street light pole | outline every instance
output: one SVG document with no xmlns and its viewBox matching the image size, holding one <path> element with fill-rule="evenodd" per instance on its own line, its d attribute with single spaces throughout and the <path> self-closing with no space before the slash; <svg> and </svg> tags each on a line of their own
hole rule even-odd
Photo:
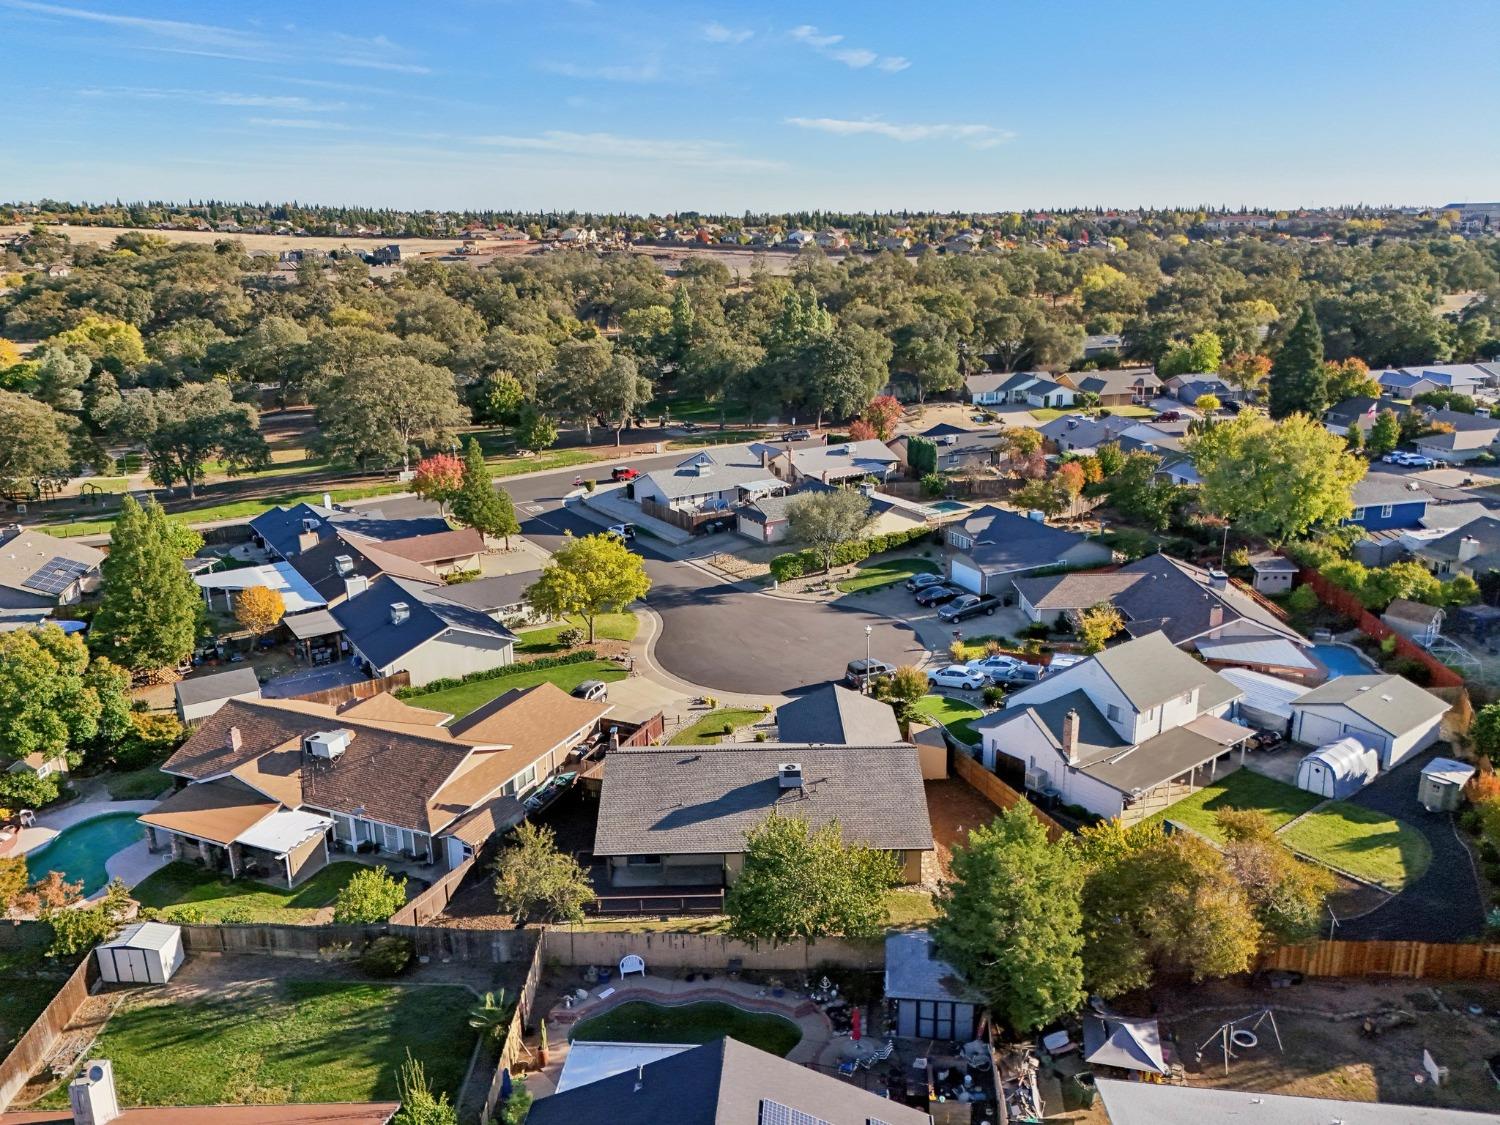
<svg viewBox="0 0 1500 1125">
<path fill-rule="evenodd" d="M 866 653 L 865 664 L 865 675 L 862 681 L 862 694 L 869 694 L 870 672 L 870 651 L 872 630 L 872 626 L 867 624 L 865 627 Z"/>
</svg>

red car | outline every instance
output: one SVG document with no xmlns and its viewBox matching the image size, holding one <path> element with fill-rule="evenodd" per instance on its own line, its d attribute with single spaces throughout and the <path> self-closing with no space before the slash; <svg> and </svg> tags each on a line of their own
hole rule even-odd
<svg viewBox="0 0 1500 1125">
<path fill-rule="evenodd" d="M 639 471 L 634 468 L 626 466 L 618 466 L 613 469 L 611 475 L 611 480 L 617 482 L 634 480 L 640 475 Z"/>
</svg>

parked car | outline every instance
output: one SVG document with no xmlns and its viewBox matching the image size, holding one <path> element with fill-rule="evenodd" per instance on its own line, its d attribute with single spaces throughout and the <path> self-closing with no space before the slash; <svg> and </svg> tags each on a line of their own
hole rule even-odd
<svg viewBox="0 0 1500 1125">
<path fill-rule="evenodd" d="M 930 573 L 920 573 L 912 576 L 906 580 L 905 586 L 908 591 L 915 592 L 936 585 L 942 584 L 946 581 L 943 575 Z"/>
<path fill-rule="evenodd" d="M 570 693 L 573 697 L 585 700 L 597 700 L 607 698 L 607 685 L 603 680 L 591 679 L 580 682 Z"/>
<path fill-rule="evenodd" d="M 1174 422 L 1181 421 L 1183 416 L 1181 412 L 1177 410 L 1168 410 L 1157 414 L 1153 420 L 1157 422 Z"/>
<path fill-rule="evenodd" d="M 1437 462 L 1433 459 L 1421 454 L 1410 454 L 1403 463 L 1408 467 L 1425 469 L 1437 467 Z"/>
<path fill-rule="evenodd" d="M 992 655 L 976 661 L 970 661 L 968 667 L 983 674 L 993 681 L 998 682 L 1025 663 L 1014 656 L 1002 655 Z"/>
<path fill-rule="evenodd" d="M 1230 399 L 1222 403 L 1222 409 L 1230 414 L 1235 415 L 1239 414 L 1244 407 L 1243 403 L 1237 400 Z"/>
<path fill-rule="evenodd" d="M 1047 674 L 1054 674 L 1081 662 L 1087 658 L 1083 655 L 1070 653 L 1054 653 L 1052 659 L 1046 667 Z"/>
<path fill-rule="evenodd" d="M 895 667 L 888 663 L 877 660 L 858 659 L 847 663 L 845 680 L 851 687 L 862 688 L 869 682 L 894 673 Z"/>
<path fill-rule="evenodd" d="M 611 473 L 611 480 L 617 482 L 624 482 L 633 480 L 640 476 L 639 470 L 629 466 L 616 466 Z"/>
<path fill-rule="evenodd" d="M 607 528 L 607 533 L 616 536 L 626 542 L 630 542 L 634 540 L 636 536 L 635 528 L 633 524 L 628 522 L 611 525 Z"/>
<path fill-rule="evenodd" d="M 1000 684 L 1024 686 L 1040 682 L 1047 675 L 1047 670 L 1041 665 L 1018 662 L 1014 667 L 1007 670 L 1000 670 L 990 676 L 993 681 Z"/>
<path fill-rule="evenodd" d="M 930 585 L 917 592 L 915 600 L 919 605 L 926 606 L 937 605 L 948 601 L 960 595 L 963 591 L 953 587 L 939 584 L 940 585 Z"/>
<path fill-rule="evenodd" d="M 982 614 L 987 616 L 992 615 L 997 607 L 1001 604 L 999 598 L 993 595 L 964 594 L 950 601 L 940 609 L 938 615 L 940 619 L 950 622 L 958 622 Z"/>
<path fill-rule="evenodd" d="M 782 441 L 801 441 L 810 440 L 813 436 L 810 430 L 804 429 L 795 429 L 787 431 L 783 435 Z"/>
<path fill-rule="evenodd" d="M 1409 454 L 1398 451 L 1394 451 L 1384 455 L 1380 458 L 1381 462 L 1388 464 L 1404 465 Z"/>
<path fill-rule="evenodd" d="M 965 665 L 955 664 L 928 673 L 929 686 L 963 690 L 979 690 L 989 683 L 988 678 L 982 673 L 976 671 Z"/>
</svg>

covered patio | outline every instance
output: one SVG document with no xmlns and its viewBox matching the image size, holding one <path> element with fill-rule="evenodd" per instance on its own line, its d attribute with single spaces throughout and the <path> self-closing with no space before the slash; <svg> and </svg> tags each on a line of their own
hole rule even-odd
<svg viewBox="0 0 1500 1125">
<path fill-rule="evenodd" d="M 211 611 L 217 608 L 233 613 L 235 596 L 244 590 L 253 587 L 265 587 L 275 590 L 283 599 L 285 613 L 290 615 L 325 607 L 327 603 L 307 581 L 287 562 L 276 562 L 194 576 L 194 581 L 203 591 L 206 604 Z M 217 606 L 214 598 L 217 593 L 219 600 Z"/>
</svg>

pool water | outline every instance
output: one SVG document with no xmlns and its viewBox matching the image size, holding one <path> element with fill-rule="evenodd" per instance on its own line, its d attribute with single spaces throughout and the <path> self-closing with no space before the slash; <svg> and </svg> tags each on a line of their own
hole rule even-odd
<svg viewBox="0 0 1500 1125">
<path fill-rule="evenodd" d="M 932 510 L 940 512 L 949 512 L 962 511 L 967 509 L 968 505 L 960 502 L 944 500 L 928 505 Z"/>
<path fill-rule="evenodd" d="M 1329 670 L 1331 678 L 1349 675 L 1368 675 L 1378 670 L 1355 650 L 1341 644 L 1319 644 L 1312 646 L 1312 652 Z"/>
<path fill-rule="evenodd" d="M 67 882 L 82 882 L 82 893 L 87 896 L 105 886 L 108 881 L 105 865 L 106 859 L 144 837 L 144 829 L 137 819 L 138 813 L 112 813 L 83 822 L 66 829 L 45 845 L 25 856 L 29 876 L 33 881 L 42 878 L 50 871 L 59 871 Z"/>
</svg>

